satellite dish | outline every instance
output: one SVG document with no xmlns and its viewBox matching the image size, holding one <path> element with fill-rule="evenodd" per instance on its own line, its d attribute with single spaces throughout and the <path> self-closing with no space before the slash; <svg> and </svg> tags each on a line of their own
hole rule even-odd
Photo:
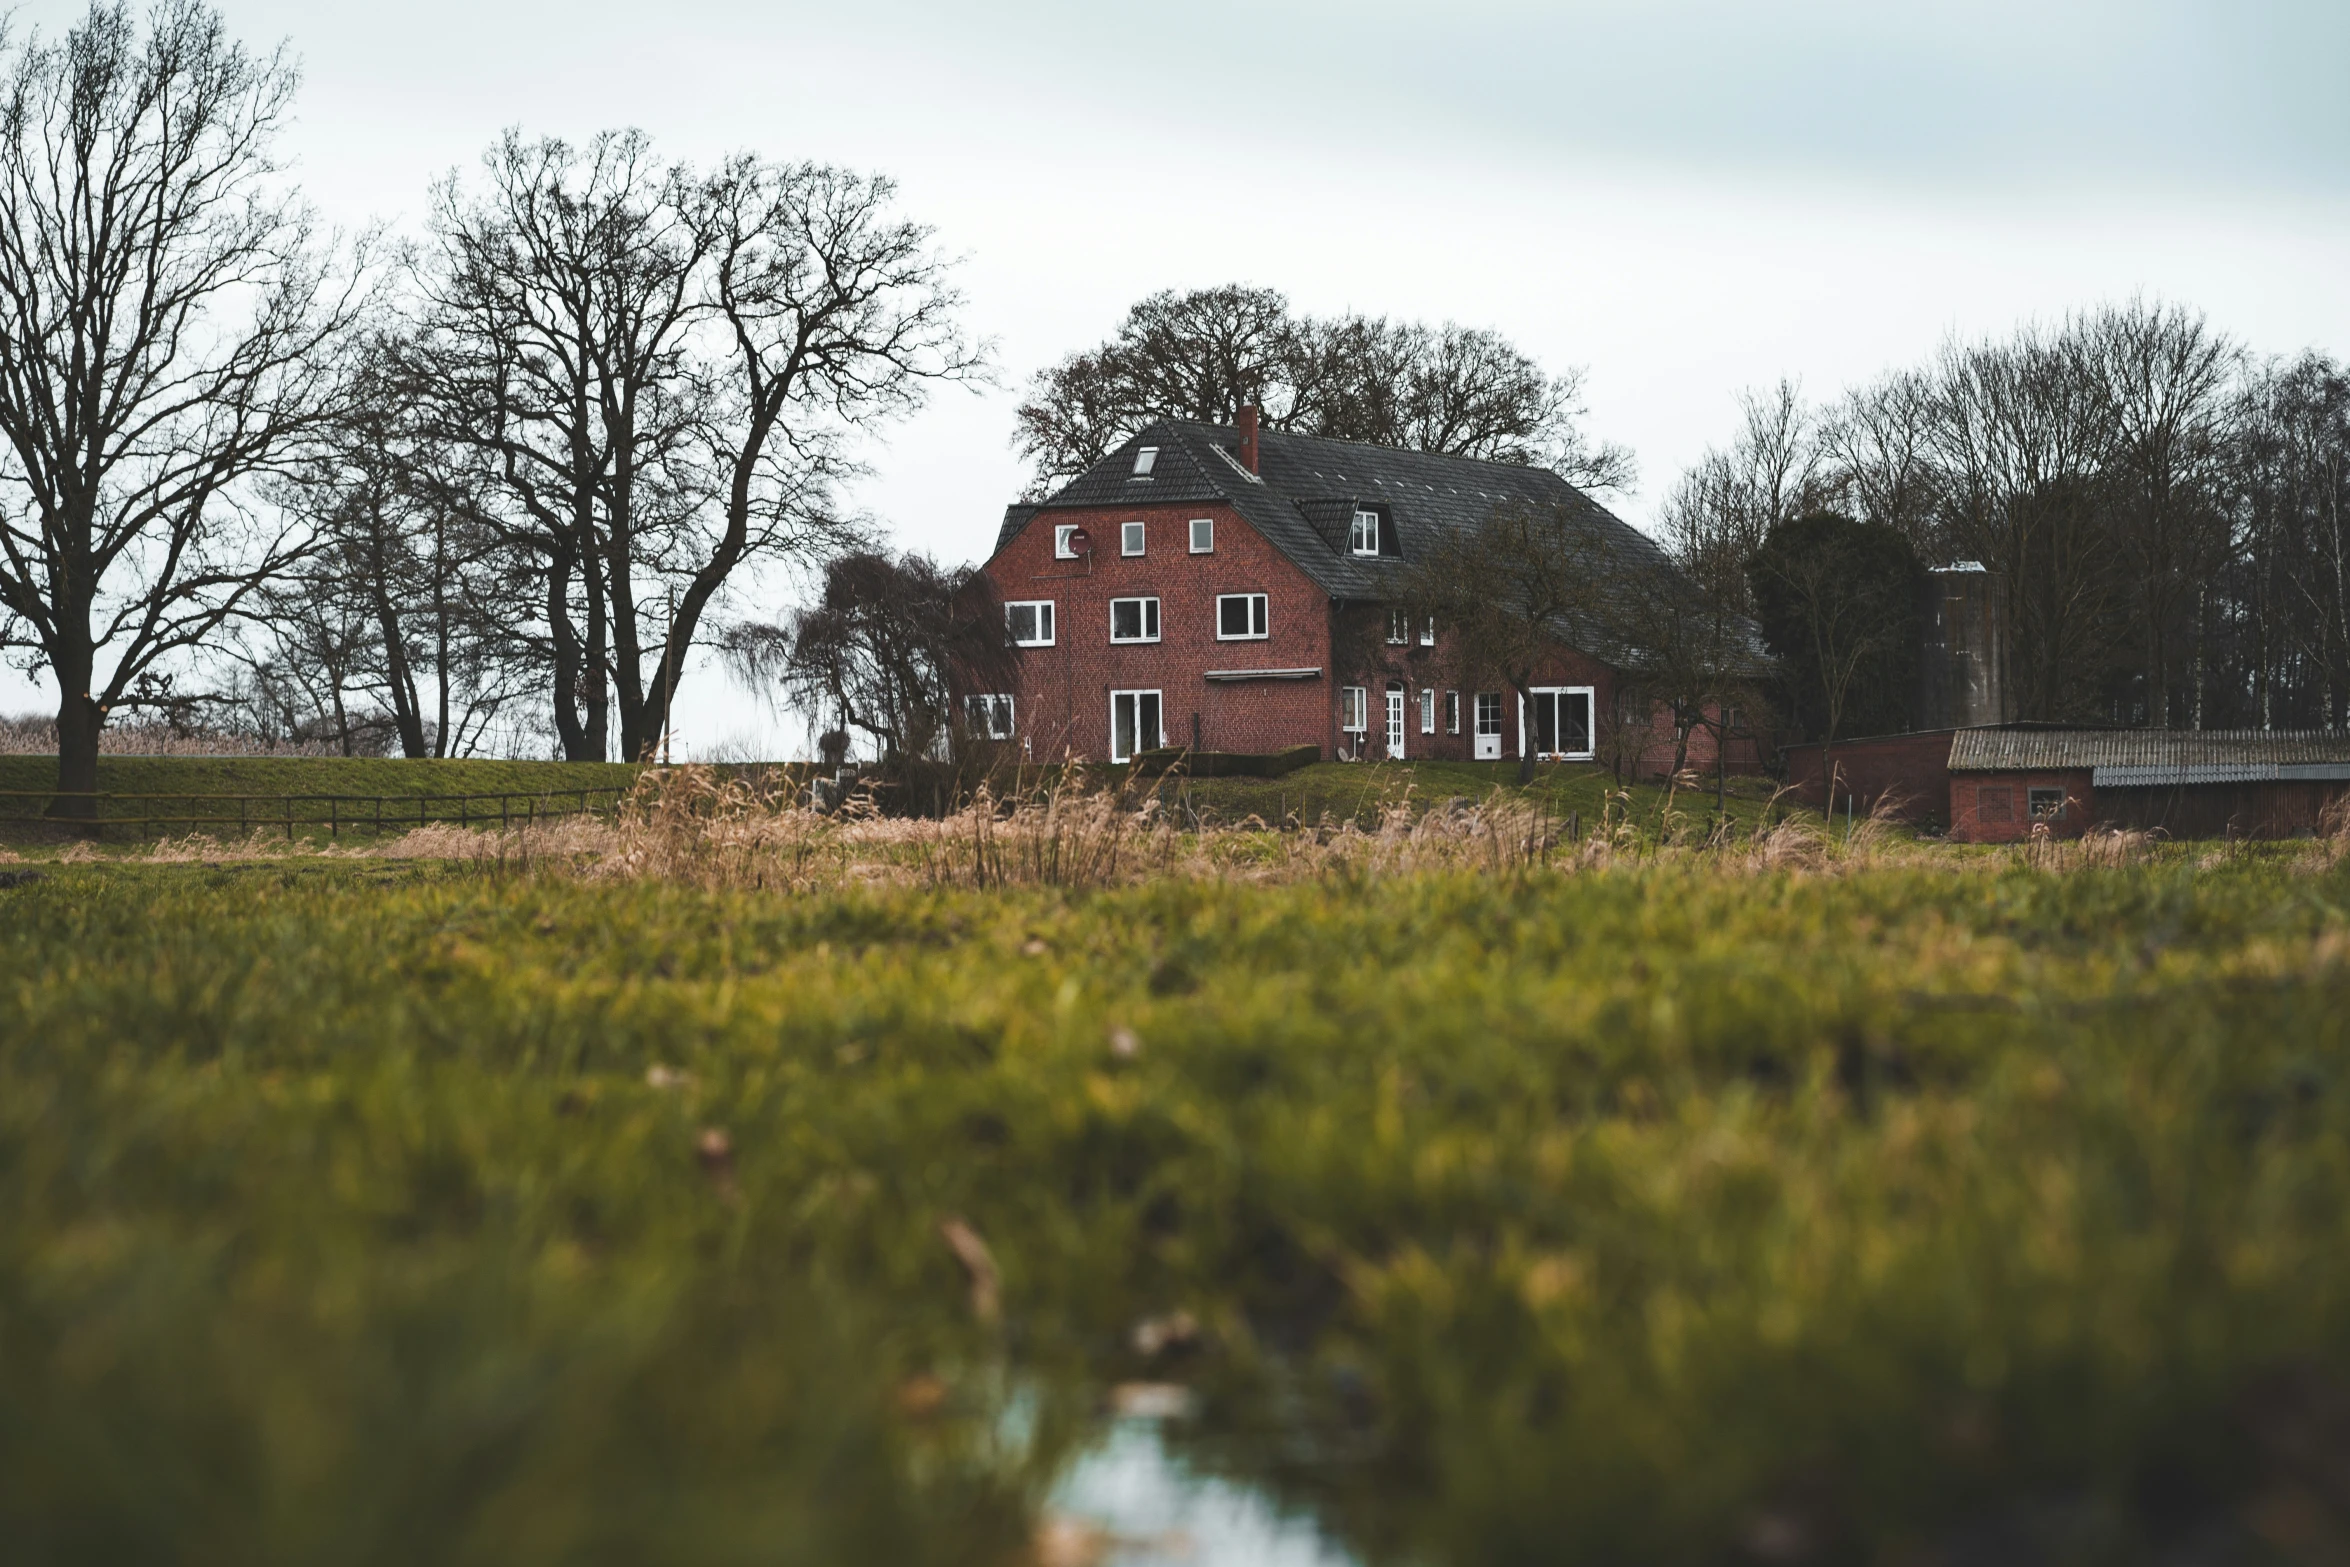
<svg viewBox="0 0 2350 1567">
<path fill-rule="evenodd" d="M 1081 526 L 1072 530 L 1067 540 L 1073 553 L 1080 555 L 1090 553 L 1091 543 L 1090 534 Z"/>
</svg>

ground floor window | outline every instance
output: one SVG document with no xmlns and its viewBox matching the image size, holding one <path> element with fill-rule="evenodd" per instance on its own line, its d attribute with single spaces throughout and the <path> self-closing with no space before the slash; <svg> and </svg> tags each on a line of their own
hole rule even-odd
<svg viewBox="0 0 2350 1567">
<path fill-rule="evenodd" d="M 1008 694 L 969 695 L 965 700 L 966 719 L 971 732 L 980 737 L 993 740 L 1008 740 L 1014 737 L 1014 697 Z"/>
<path fill-rule="evenodd" d="M 1432 735 L 1436 733 L 1436 691 L 1432 688 L 1422 688 L 1420 692 L 1420 728 L 1423 735 Z"/>
<path fill-rule="evenodd" d="M 1557 759 L 1589 759 L 1593 754 L 1593 688 L 1584 687 L 1569 688 L 1536 688 L 1532 691 L 1527 722 L 1531 730 L 1533 749 L 1536 756 Z"/>
<path fill-rule="evenodd" d="M 2065 802 L 2065 793 L 2061 788 L 2034 787 L 2028 790 L 2028 803 L 2031 819 L 2035 821 L 2054 821 L 2061 817 Z"/>
<path fill-rule="evenodd" d="M 1161 693 L 1156 690 L 1142 691 L 1113 691 L 1111 699 L 1111 761 L 1129 762 L 1138 752 L 1164 746 Z"/>
<path fill-rule="evenodd" d="M 1367 688 L 1359 686 L 1341 687 L 1340 727 L 1343 732 L 1360 734 L 1367 732 Z"/>
<path fill-rule="evenodd" d="M 1460 693 L 1456 691 L 1447 691 L 1444 695 L 1445 726 L 1447 734 L 1456 735 L 1461 734 L 1461 710 Z"/>
<path fill-rule="evenodd" d="M 2013 819 L 2013 790 L 2004 786 L 1979 786 L 1977 790 L 1977 818 L 1986 823 L 2011 823 Z"/>
</svg>

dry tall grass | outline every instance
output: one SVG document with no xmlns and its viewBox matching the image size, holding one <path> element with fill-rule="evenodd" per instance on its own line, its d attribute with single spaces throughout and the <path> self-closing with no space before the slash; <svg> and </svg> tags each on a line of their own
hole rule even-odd
<svg viewBox="0 0 2350 1567">
<path fill-rule="evenodd" d="M 1164 878 L 1272 883 L 1458 870 L 1505 878 L 1541 871 L 1572 873 L 1648 864 L 1689 864 L 1739 876 L 1779 873 L 1831 875 L 1902 866 L 2022 866 L 2049 873 L 2140 864 L 2160 852 L 2160 835 L 2104 829 L 2070 841 L 2043 832 L 2007 849 L 1964 850 L 1917 839 L 1888 801 L 1850 828 L 1773 808 L 1748 829 L 1702 831 L 1667 809 L 1636 813 L 1630 795 L 1613 796 L 1598 822 L 1559 817 L 1503 789 L 1481 801 L 1378 812 L 1376 826 L 1343 821 L 1219 824 L 1119 786 L 1067 780 L 1000 797 L 983 790 L 965 809 L 939 820 L 885 817 L 863 796 L 833 815 L 808 810 L 786 786 L 684 766 L 647 772 L 611 819 L 576 817 L 499 829 L 433 824 L 375 844 L 321 846 L 255 834 L 242 842 L 199 836 L 160 840 L 142 855 L 151 862 L 310 858 L 449 860 L 599 880 L 657 880 L 712 889 L 816 890 L 865 883 L 939 888 L 1108 887 Z M 2285 852 L 2312 870 L 2350 859 L 2350 802 L 2329 814 L 2325 835 Z M 2233 844 L 2206 850 L 2199 862 L 2278 849 Z"/>
</svg>

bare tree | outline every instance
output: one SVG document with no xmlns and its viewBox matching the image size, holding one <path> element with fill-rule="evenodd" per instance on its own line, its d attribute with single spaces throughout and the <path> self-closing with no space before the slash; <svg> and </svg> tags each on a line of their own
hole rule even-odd
<svg viewBox="0 0 2350 1567">
<path fill-rule="evenodd" d="M 1496 509 L 1477 527 L 1443 535 L 1406 574 L 1399 595 L 1411 616 L 1431 618 L 1443 629 L 1442 654 L 1450 679 L 1470 690 L 1490 680 L 1507 686 L 1530 709 L 1535 681 L 1565 646 L 1605 655 L 1613 651 L 1614 630 L 1608 619 L 1617 604 L 1623 571 L 1591 508 L 1561 502 L 1553 505 L 1508 505 Z M 1531 783 L 1535 764 L 1530 747 L 1519 758 L 1519 783 Z"/>
<path fill-rule="evenodd" d="M 1112 340 L 1043 371 L 1021 407 L 1016 445 L 1036 467 L 1036 492 L 1080 473 L 1145 425 L 1162 418 L 1230 424 L 1242 406 L 1257 405 L 1271 429 L 1550 468 L 1586 489 L 1629 490 L 1635 469 L 1627 449 L 1585 437 L 1581 369 L 1554 377 L 1495 332 L 1448 323 L 1438 326 L 1353 315 L 1324 319 L 1296 315 L 1275 290 L 1229 285 L 1187 293 L 1161 292 L 1136 303 Z"/>
<path fill-rule="evenodd" d="M 2137 642 L 2139 701 L 2144 721 L 2202 728 L 2204 648 L 2210 585 L 2230 559 L 2235 534 L 2225 491 L 2235 452 L 2242 350 L 2191 311 L 2143 302 L 2094 312 L 2076 322 L 2068 336 L 2102 390 L 2113 443 L 2102 473 L 2126 590 L 2135 600 L 2130 617 Z M 2187 687 L 2185 703 L 2173 702 L 2180 684 Z"/>
<path fill-rule="evenodd" d="M 34 34 L 8 44 L 0 110 L 0 602 L 14 619 L 10 636 L 47 666 L 58 685 L 59 814 L 87 814 L 71 793 L 95 790 L 100 727 L 174 656 L 201 647 L 307 547 L 300 527 L 255 507 L 250 481 L 277 469 L 333 408 L 341 341 L 363 304 L 355 276 L 333 276 L 303 207 L 277 187 L 271 149 L 297 84 L 287 59 L 249 55 L 199 0 L 164 0 L 141 29 L 124 6 L 96 7 L 55 43 Z"/>
<path fill-rule="evenodd" d="M 316 714 L 349 747 L 384 717 L 402 753 L 410 758 L 467 756 L 509 729 L 504 721 L 543 671 L 534 647 L 511 628 L 529 617 L 528 558 L 482 519 L 481 472 L 466 452 L 432 439 L 420 414 L 430 401 L 402 379 L 402 345 L 379 338 L 364 356 L 341 413 L 274 496 L 280 506 L 307 523 L 317 547 L 291 576 L 267 590 L 261 614 L 262 645 L 248 661 L 281 669 L 317 669 L 318 677 L 291 683 L 288 690 L 325 690 L 333 701 Z M 327 685 L 322 649 L 347 643 L 350 651 L 335 664 L 344 677 Z M 363 698 L 372 712 L 354 729 L 346 697 Z M 327 626 L 352 628 L 329 639 Z"/>
<path fill-rule="evenodd" d="M 986 575 L 973 569 L 946 571 L 925 556 L 859 551 L 835 559 L 827 568 L 820 598 L 784 624 L 747 624 L 730 629 L 725 645 L 730 662 L 747 685 L 774 690 L 800 709 L 873 738 L 887 764 L 931 758 L 967 728 L 955 704 L 960 696 L 1010 690 L 1019 654 L 1007 639 L 1002 608 Z"/>
<path fill-rule="evenodd" d="M 471 195 L 452 178 L 441 188 L 434 246 L 420 272 L 426 308 L 411 380 L 434 389 L 436 433 L 477 453 L 496 479 L 484 492 L 487 515 L 537 559 L 555 725 L 566 756 L 643 758 L 658 744 L 700 625 L 739 570 L 763 560 L 816 560 L 850 538 L 831 505 L 834 482 L 853 470 L 853 437 L 916 406 L 927 383 L 979 374 L 985 358 L 954 326 L 958 300 L 926 229 L 892 216 L 890 182 L 827 168 L 739 158 L 708 175 L 654 161 L 649 141 L 635 132 L 603 134 L 583 149 L 509 134 L 485 158 L 486 191 Z"/>
<path fill-rule="evenodd" d="M 1704 595 L 1727 616 L 1751 613 L 1746 567 L 1772 529 L 1821 505 L 1825 495 L 1812 419 L 1794 382 L 1783 380 L 1768 393 L 1742 393 L 1743 428 L 1728 450 L 1711 450 L 1685 474 L 1661 511 L 1661 529 L 1668 552 Z"/>
</svg>

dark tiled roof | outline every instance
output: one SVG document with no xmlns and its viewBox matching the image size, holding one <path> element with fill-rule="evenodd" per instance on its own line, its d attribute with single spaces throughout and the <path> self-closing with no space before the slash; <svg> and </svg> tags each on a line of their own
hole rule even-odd
<svg viewBox="0 0 2350 1567">
<path fill-rule="evenodd" d="M 1221 502 L 1231 506 L 1335 599 L 1376 602 L 1392 597 L 1403 574 L 1439 538 L 1478 526 L 1501 504 L 1562 506 L 1585 521 L 1613 561 L 1627 572 L 1673 570 L 1659 546 L 1550 470 L 1264 430 L 1259 437 L 1260 473 L 1252 477 L 1237 462 L 1238 434 L 1231 426 L 1168 420 L 1148 427 L 1039 505 L 1008 510 L 997 548 L 1002 549 L 1039 511 L 1190 502 Z M 1358 504 L 1382 511 L 1395 553 L 1363 558 L 1348 551 L 1347 527 Z M 1149 479 L 1132 478 L 1135 451 L 1145 445 L 1159 448 Z M 1622 665 L 1626 650 L 1595 646 L 1598 636 L 1569 637 L 1577 646 Z M 1759 640 L 1748 636 L 1751 649 L 1760 658 Z"/>
<path fill-rule="evenodd" d="M 2345 776 L 2350 767 L 2350 733 L 2314 731 L 2202 731 L 1979 728 L 1960 730 L 1954 738 L 1948 767 L 1955 772 L 2094 768 L 2097 785 L 2112 787 Z"/>
</svg>

